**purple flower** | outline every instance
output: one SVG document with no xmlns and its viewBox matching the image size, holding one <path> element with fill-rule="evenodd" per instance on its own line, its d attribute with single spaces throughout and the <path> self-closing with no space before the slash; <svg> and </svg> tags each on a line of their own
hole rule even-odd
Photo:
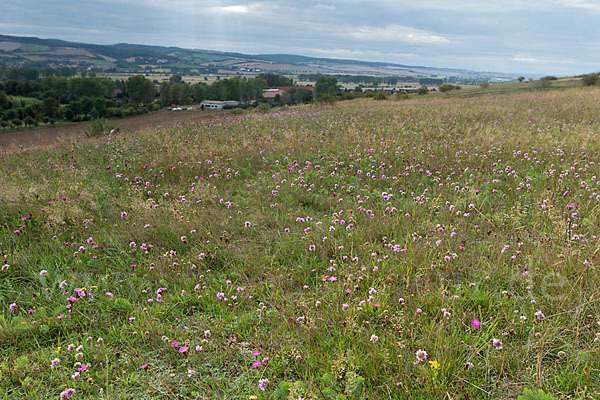
<svg viewBox="0 0 600 400">
<path fill-rule="evenodd" d="M 60 393 L 60 398 L 63 399 L 69 399 L 75 392 L 75 390 L 71 388 L 70 388 Z"/>
<path fill-rule="evenodd" d="M 51 361 L 51 368 L 53 368 L 60 363 L 60 359 L 56 358 Z"/>
<path fill-rule="evenodd" d="M 500 339 L 493 338 L 493 345 L 497 350 L 501 350 L 502 348 L 502 343 Z"/>
<path fill-rule="evenodd" d="M 264 391 L 269 383 L 269 380 L 266 378 L 259 380 L 259 388 L 263 391 Z"/>
</svg>

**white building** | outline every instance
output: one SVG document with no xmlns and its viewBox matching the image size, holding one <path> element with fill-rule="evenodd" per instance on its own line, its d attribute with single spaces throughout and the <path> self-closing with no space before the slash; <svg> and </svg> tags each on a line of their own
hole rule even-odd
<svg viewBox="0 0 600 400">
<path fill-rule="evenodd" d="M 201 106 L 205 109 L 222 109 L 226 106 L 237 106 L 241 103 L 237 101 L 222 101 L 206 100 L 201 102 Z"/>
</svg>

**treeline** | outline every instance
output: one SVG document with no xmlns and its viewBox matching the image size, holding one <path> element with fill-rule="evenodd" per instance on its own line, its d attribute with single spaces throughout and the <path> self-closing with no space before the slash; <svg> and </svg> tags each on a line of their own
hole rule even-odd
<svg viewBox="0 0 600 400">
<path fill-rule="evenodd" d="M 301 81 L 318 81 L 322 77 L 334 77 L 341 83 L 351 83 L 367 85 L 396 85 L 399 81 L 408 82 L 416 82 L 419 80 L 409 77 L 405 77 L 401 78 L 397 76 L 391 76 L 381 77 L 361 75 L 334 75 L 312 74 L 300 74 L 297 78 Z"/>
<path fill-rule="evenodd" d="M 205 100 L 236 101 L 247 102 L 261 99 L 263 90 L 270 87 L 265 79 L 258 77 L 249 79 L 237 77 L 229 79 L 221 79 L 209 85 L 205 83 L 190 84 L 183 82 L 181 76 L 175 75 L 168 81 L 162 82 L 159 89 L 160 97 L 160 105 L 165 106 L 173 104 L 182 104 L 199 103 Z"/>
<path fill-rule="evenodd" d="M 0 82 L 0 127 L 11 128 L 23 126 L 36 126 L 40 124 L 54 124 L 61 121 L 77 122 L 106 117 L 110 118 L 136 115 L 161 108 L 155 101 L 159 95 L 153 83 L 142 76 L 134 76 L 125 81 L 114 81 L 104 78 L 69 78 L 61 76 L 51 75 L 44 77 L 39 73 L 36 77 L 33 71 L 41 69 L 15 69 L 11 70 L 3 69 L 4 80 Z M 6 77 L 19 78 L 6 80 Z"/>
<path fill-rule="evenodd" d="M 300 74 L 297 78 L 301 81 L 315 81 L 324 76 L 334 77 L 341 83 L 362 85 L 367 86 L 389 85 L 393 86 L 401 82 L 411 82 L 418 83 L 422 86 L 439 86 L 445 83 L 449 83 L 471 85 L 477 85 L 489 82 L 489 80 L 485 78 L 452 77 L 444 78 L 404 76 L 406 77 L 394 76 L 387 76 L 383 77 L 359 75 L 334 75 L 312 74 Z"/>
<path fill-rule="evenodd" d="M 203 82 L 192 85 L 184 82 L 180 75 L 174 75 L 167 81 L 162 82 L 159 89 L 160 97 L 160 104 L 163 106 L 168 106 L 172 104 L 182 104 L 199 103 L 205 100 L 232 101 L 249 102 L 253 100 L 261 101 L 263 98 L 262 94 L 263 90 L 275 86 L 284 87 L 294 86 L 294 81 L 290 78 L 280 75 L 269 73 L 264 73 L 252 78 L 246 78 L 236 77 L 228 79 L 220 79 L 209 85 Z M 292 102 L 299 101 L 298 95 L 290 100 L 290 104 L 300 104 Z"/>
<path fill-rule="evenodd" d="M 54 68 L 46 67 L 27 67 L 15 68 L 3 66 L 0 66 L 0 81 L 13 80 L 19 80 L 36 81 L 40 82 L 45 78 L 51 76 L 73 77 L 79 74 L 77 68 L 67 67 Z"/>
</svg>

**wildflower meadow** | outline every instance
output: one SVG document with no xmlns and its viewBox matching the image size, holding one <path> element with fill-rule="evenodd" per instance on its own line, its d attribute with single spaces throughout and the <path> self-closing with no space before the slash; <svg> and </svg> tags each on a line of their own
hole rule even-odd
<svg viewBox="0 0 600 400">
<path fill-rule="evenodd" d="M 221 119 L 59 142 L 51 146 L 2 152 L 0 163 L 0 399 L 518 399 L 600 399 L 600 270 L 600 88 L 577 89 L 461 99 L 415 97 L 405 101 L 352 101 L 225 116 Z"/>
</svg>

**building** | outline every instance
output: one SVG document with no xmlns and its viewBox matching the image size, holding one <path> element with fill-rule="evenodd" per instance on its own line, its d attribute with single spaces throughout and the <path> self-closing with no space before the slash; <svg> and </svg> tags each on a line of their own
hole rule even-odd
<svg viewBox="0 0 600 400">
<path fill-rule="evenodd" d="M 204 109 L 223 109 L 224 107 L 231 106 L 231 107 L 240 105 L 240 102 L 236 101 L 220 101 L 210 100 L 206 100 L 201 102 L 201 107 Z"/>
<path fill-rule="evenodd" d="M 297 89 L 299 88 L 306 89 L 310 90 L 314 95 L 315 88 L 310 86 L 302 87 L 304 86 L 289 86 L 287 87 L 271 87 L 273 88 L 263 90 L 263 97 L 266 99 L 272 99 L 276 97 L 278 95 L 282 96 L 285 93 L 293 89 Z"/>
</svg>

